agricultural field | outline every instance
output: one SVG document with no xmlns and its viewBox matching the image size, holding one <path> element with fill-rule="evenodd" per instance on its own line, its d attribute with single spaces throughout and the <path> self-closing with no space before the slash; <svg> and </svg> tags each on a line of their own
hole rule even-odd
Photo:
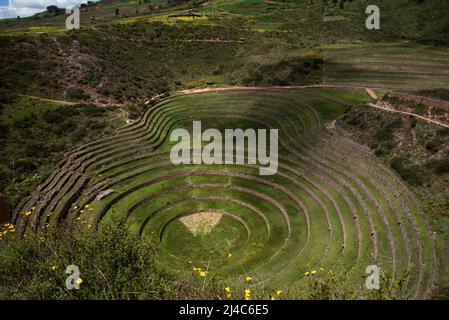
<svg viewBox="0 0 449 320">
<path fill-rule="evenodd" d="M 381 29 L 366 29 L 366 0 L 343 1 L 305 0 L 292 1 L 244 0 L 103 0 L 81 7 L 79 29 L 66 30 L 66 14 L 57 14 L 48 9 L 34 16 L 0 19 L 0 299 L 277 299 L 449 299 L 449 101 L 449 5 L 436 0 L 375 0 L 381 11 Z M 247 133 L 246 139 L 233 138 L 231 148 L 211 148 L 212 133 L 222 133 L 226 141 L 229 128 Z M 68 289 L 64 269 L 73 263 L 83 271 L 74 282 L 81 290 Z M 371 267 L 382 271 L 379 290 L 368 289 L 367 276 Z M 270 133 L 265 146 L 250 146 L 250 131 Z M 265 161 L 277 151 L 273 174 L 261 173 L 274 163 Z M 176 139 L 178 132 L 188 132 L 188 143 Z M 189 163 L 172 160 L 188 154 Z M 210 155 L 226 162 L 205 162 Z M 194 128 L 199 122 L 208 139 Z"/>
<path fill-rule="evenodd" d="M 422 45 L 406 42 L 401 43 L 388 43 L 361 45 L 331 46 L 325 49 L 326 63 L 324 82 L 330 84 L 342 84 L 352 86 L 368 87 L 386 89 L 413 90 L 435 88 L 449 88 L 449 49 Z"/>
<path fill-rule="evenodd" d="M 108 219 L 117 219 L 142 237 L 156 237 L 160 243 L 156 262 L 163 268 L 178 272 L 181 278 L 190 274 L 192 266 L 205 270 L 225 283 L 234 283 L 249 275 L 257 282 L 262 281 L 271 288 L 284 288 L 307 279 L 306 273 L 315 270 L 322 272 L 348 273 L 348 285 L 361 286 L 360 277 L 367 265 L 379 264 L 394 277 L 406 277 L 403 295 L 412 298 L 426 298 L 434 285 L 436 274 L 435 244 L 420 210 L 419 201 L 394 172 L 380 163 L 370 151 L 340 134 L 338 127 L 325 128 L 324 122 L 329 123 L 344 110 L 343 106 L 327 99 L 316 90 L 254 91 L 235 91 L 172 95 L 149 108 L 140 120 L 119 130 L 116 135 L 89 143 L 69 153 L 56 171 L 43 182 L 32 195 L 17 206 L 13 219 L 17 233 L 40 232 L 59 223 L 78 224 L 87 230 Z M 279 172 L 273 176 L 260 176 L 255 165 L 173 165 L 168 157 L 173 144 L 167 138 L 172 130 L 191 126 L 191 120 L 202 121 L 202 126 L 223 129 L 237 125 L 241 128 L 280 128 Z M 332 95 L 348 103 L 370 99 L 366 93 L 335 91 Z"/>
</svg>

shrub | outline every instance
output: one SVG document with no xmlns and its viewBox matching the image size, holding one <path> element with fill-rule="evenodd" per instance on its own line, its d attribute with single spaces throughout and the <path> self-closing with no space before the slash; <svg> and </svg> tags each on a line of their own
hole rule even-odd
<svg viewBox="0 0 449 320">
<path fill-rule="evenodd" d="M 32 160 L 28 159 L 18 159 L 15 163 L 15 169 L 19 171 L 20 172 L 34 172 L 36 169 L 37 171 L 37 165 Z"/>
<path fill-rule="evenodd" d="M 427 106 L 421 103 L 417 104 L 416 103 L 413 107 L 414 111 L 419 115 L 424 115 L 427 111 Z"/>
<path fill-rule="evenodd" d="M 8 126 L 4 125 L 0 123 L 0 137 L 5 137 L 8 133 L 9 129 Z"/>
<path fill-rule="evenodd" d="M 379 142 L 391 139 L 392 138 L 392 134 L 391 130 L 384 128 L 382 128 L 378 130 L 377 131 L 373 136 L 376 141 L 380 141 Z"/>
<path fill-rule="evenodd" d="M 360 125 L 361 122 L 360 121 L 358 118 L 354 118 L 348 121 L 348 123 L 349 125 L 356 126 Z"/>
<path fill-rule="evenodd" d="M 77 100 L 86 100 L 90 98 L 90 95 L 89 95 L 82 90 L 80 89 L 71 89 L 73 90 L 69 91 L 68 96 L 70 99 Z"/>
<path fill-rule="evenodd" d="M 390 166 L 397 171 L 400 176 L 411 184 L 417 186 L 423 185 L 424 180 L 424 172 L 421 166 L 417 165 L 409 165 L 405 164 L 404 158 L 396 157 L 390 160 Z"/>
<path fill-rule="evenodd" d="M 104 115 L 106 111 L 104 108 L 98 107 L 96 105 L 92 104 L 80 104 L 78 107 L 84 115 L 92 117 L 96 117 Z"/>
<path fill-rule="evenodd" d="M 435 173 L 440 174 L 449 173 L 449 158 L 444 158 L 446 159 L 439 159 L 437 160 L 435 159 L 427 162 L 425 166 L 429 169 L 434 171 Z"/>
<path fill-rule="evenodd" d="M 110 223 L 102 226 L 96 231 L 92 228 L 90 232 L 82 231 L 76 228 L 50 231 L 44 236 L 30 236 L 17 240 L 7 239 L 0 242 L 0 299 L 166 299 L 197 298 L 200 294 L 205 298 L 217 297 L 212 287 L 203 288 L 194 281 L 181 283 L 177 283 L 168 273 L 158 270 L 154 260 L 154 254 L 156 249 L 155 242 L 151 240 L 143 240 L 139 237 L 130 233 L 123 225 Z M 68 275 L 65 271 L 68 265 L 75 265 L 79 268 L 82 281 L 79 290 L 68 290 L 64 284 Z"/>
<path fill-rule="evenodd" d="M 443 142 L 443 140 L 439 137 L 435 137 L 430 140 L 430 141 L 426 143 L 425 148 L 431 152 L 433 153 L 437 153 L 439 150 L 439 148 Z"/>
<path fill-rule="evenodd" d="M 141 104 L 136 104 L 132 105 L 127 109 L 129 118 L 134 120 L 139 118 L 144 110 L 145 110 L 145 105 Z"/>
<path fill-rule="evenodd" d="M 52 110 L 45 112 L 42 116 L 42 117 L 47 123 L 54 124 L 60 123 L 64 121 L 64 117 L 60 112 L 61 107 L 56 110 Z"/>
<path fill-rule="evenodd" d="M 418 186 L 422 185 L 424 181 L 423 172 L 421 166 L 417 165 L 413 165 L 405 167 L 404 167 L 398 171 L 402 178 L 406 180 L 413 185 Z"/>
<path fill-rule="evenodd" d="M 449 128 L 440 128 L 442 129 L 438 129 L 437 132 L 437 136 L 444 137 L 449 136 Z"/>
<path fill-rule="evenodd" d="M 390 165 L 393 169 L 398 170 L 402 168 L 404 160 L 403 159 L 399 157 L 396 157 L 390 160 Z"/>
<path fill-rule="evenodd" d="M 0 103 L 5 104 L 12 104 L 17 100 L 17 96 L 10 93 L 10 91 L 6 89 L 0 88 Z"/>
</svg>

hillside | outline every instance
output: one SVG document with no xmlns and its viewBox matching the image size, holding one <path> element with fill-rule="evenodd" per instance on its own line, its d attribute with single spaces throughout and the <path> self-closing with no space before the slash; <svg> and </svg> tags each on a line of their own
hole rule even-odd
<svg viewBox="0 0 449 320">
<path fill-rule="evenodd" d="M 296 298 L 319 299 L 448 299 L 449 291 L 448 231 L 449 209 L 449 4 L 436 0 L 374 1 L 381 9 L 381 30 L 367 30 L 365 25 L 367 1 L 265 0 L 158 1 L 104 0 L 81 8 L 81 29 L 65 30 L 66 15 L 44 12 L 28 18 L 0 20 L 0 202 L 0 299 L 14 291 L 13 298 L 114 299 L 282 298 Z M 193 132 L 193 120 L 222 133 L 229 128 L 278 130 L 279 150 L 278 171 L 273 175 L 262 176 L 257 165 L 250 161 L 251 147 L 243 147 L 245 163 L 174 165 L 170 157 L 174 142 L 169 138 L 177 128 Z M 112 254 L 94 258 L 110 274 L 88 272 L 85 293 L 53 292 L 61 278 L 31 273 L 26 279 L 46 283 L 42 290 L 22 282 L 19 290 L 13 287 L 26 271 L 13 260 L 26 250 L 26 264 L 46 269 L 63 268 L 71 251 L 81 260 L 99 248 Z M 364 288 L 367 267 L 374 264 L 382 268 L 385 286 L 375 294 Z M 142 289 L 135 280 L 126 284 L 132 270 L 142 273 Z M 133 294 L 111 294 L 108 281 Z M 115 263 L 112 252 L 125 252 Z M 227 156 L 227 150 L 213 151 L 214 155 Z M 186 149 L 195 155 L 193 144 Z"/>
<path fill-rule="evenodd" d="M 336 43 L 384 42 L 390 39 L 416 40 L 431 44 L 447 43 L 448 24 L 445 18 L 449 8 L 436 1 L 379 1 L 385 23 L 379 31 L 367 31 L 364 25 L 364 1 L 345 2 L 344 6 L 329 4 L 324 13 L 322 1 L 210 1 L 200 5 L 190 5 L 188 0 L 179 5 L 170 5 L 164 1 L 139 5 L 137 1 L 101 1 L 95 6 L 81 11 L 81 30 L 65 32 L 65 16 L 0 21 L 1 49 L 5 53 L 0 60 L 2 70 L 1 87 L 26 93 L 68 100 L 82 99 L 104 103 L 119 103 L 144 99 L 163 91 L 214 84 L 261 85 L 288 85 L 321 82 L 320 60 L 328 51 L 325 46 Z M 379 76 L 388 77 L 391 68 L 386 67 Z M 334 65 L 333 55 L 341 52 L 329 51 L 329 60 Z M 428 76 L 436 79 L 435 84 L 443 85 L 437 74 Z M 188 16 L 189 9 L 202 17 Z M 417 51 L 415 58 L 418 62 L 422 59 Z M 311 69 L 303 66 L 312 62 Z M 415 74 L 417 81 L 422 77 Z M 395 12 L 402 12 L 396 18 Z M 114 13 L 119 7 L 119 15 Z"/>
</svg>

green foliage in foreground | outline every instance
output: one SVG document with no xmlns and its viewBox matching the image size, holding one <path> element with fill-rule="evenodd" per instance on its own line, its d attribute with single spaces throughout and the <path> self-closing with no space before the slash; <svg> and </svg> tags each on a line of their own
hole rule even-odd
<svg viewBox="0 0 449 320">
<path fill-rule="evenodd" d="M 46 235 L 28 235 L 20 239 L 7 236 L 0 243 L 0 299 L 178 299 L 311 299 L 315 300 L 368 299 L 403 299 L 401 292 L 404 277 L 393 282 L 388 275 L 381 279 L 381 289 L 368 291 L 363 288 L 359 290 L 349 289 L 345 284 L 346 280 L 344 275 L 336 275 L 329 271 L 320 270 L 307 277 L 300 287 L 274 291 L 264 287 L 263 283 L 229 284 L 225 286 L 206 272 L 204 277 L 197 270 L 184 279 L 180 279 L 159 269 L 154 258 L 157 246 L 153 240 L 144 240 L 130 233 L 124 225 L 104 224 L 96 230 L 85 231 L 70 229 L 49 231 Z M 68 290 L 65 285 L 68 276 L 65 272 L 68 265 L 77 265 L 80 271 L 80 289 Z"/>
<path fill-rule="evenodd" d="M 123 227 L 104 226 L 97 231 L 87 232 L 82 236 L 74 236 L 67 231 L 50 233 L 44 237 L 31 236 L 18 240 L 9 239 L 9 243 L 3 244 L 0 255 L 0 299 L 169 299 L 190 298 L 194 299 L 199 297 L 214 298 L 212 287 L 202 290 L 201 286 L 196 286 L 194 281 L 177 282 L 169 275 L 156 269 L 153 257 L 155 248 L 154 243 L 150 241 L 142 241 L 137 237 L 132 235 Z M 67 290 L 65 284 L 66 279 L 69 275 L 64 272 L 69 265 L 75 265 L 79 267 L 81 280 L 80 289 Z"/>
</svg>

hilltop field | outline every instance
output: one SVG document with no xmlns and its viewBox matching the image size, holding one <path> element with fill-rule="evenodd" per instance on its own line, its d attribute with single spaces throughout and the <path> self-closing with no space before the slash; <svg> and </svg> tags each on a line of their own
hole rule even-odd
<svg viewBox="0 0 449 320">
<path fill-rule="evenodd" d="M 104 0 L 81 10 L 81 29 L 65 30 L 65 16 L 46 12 L 33 17 L 0 21 L 0 147 L 0 192 L 2 203 L 0 239 L 0 298 L 113 299 L 241 298 L 312 299 L 447 299 L 449 295 L 449 232 L 449 62 L 449 5 L 435 0 L 374 1 L 381 9 L 381 30 L 365 29 L 367 1 L 286 1 L 240 0 L 195 1 L 136 1 Z M 261 176 L 256 165 L 173 165 L 169 156 L 174 143 L 167 139 L 175 128 L 192 129 L 192 121 L 201 121 L 204 128 L 279 129 L 279 169 L 275 176 Z M 72 292 L 58 288 L 61 278 L 55 274 L 67 261 L 66 254 L 73 254 L 86 269 L 92 264 L 100 267 L 84 272 L 86 291 Z M 364 288 L 367 266 L 378 265 L 383 272 L 383 289 L 374 293 Z M 126 281 L 133 271 L 143 277 Z M 28 283 L 45 282 L 41 289 Z M 44 272 L 30 273 L 31 265 Z M 95 250 L 102 251 L 89 261 Z M 18 265 L 17 256 L 27 263 Z"/>
</svg>

